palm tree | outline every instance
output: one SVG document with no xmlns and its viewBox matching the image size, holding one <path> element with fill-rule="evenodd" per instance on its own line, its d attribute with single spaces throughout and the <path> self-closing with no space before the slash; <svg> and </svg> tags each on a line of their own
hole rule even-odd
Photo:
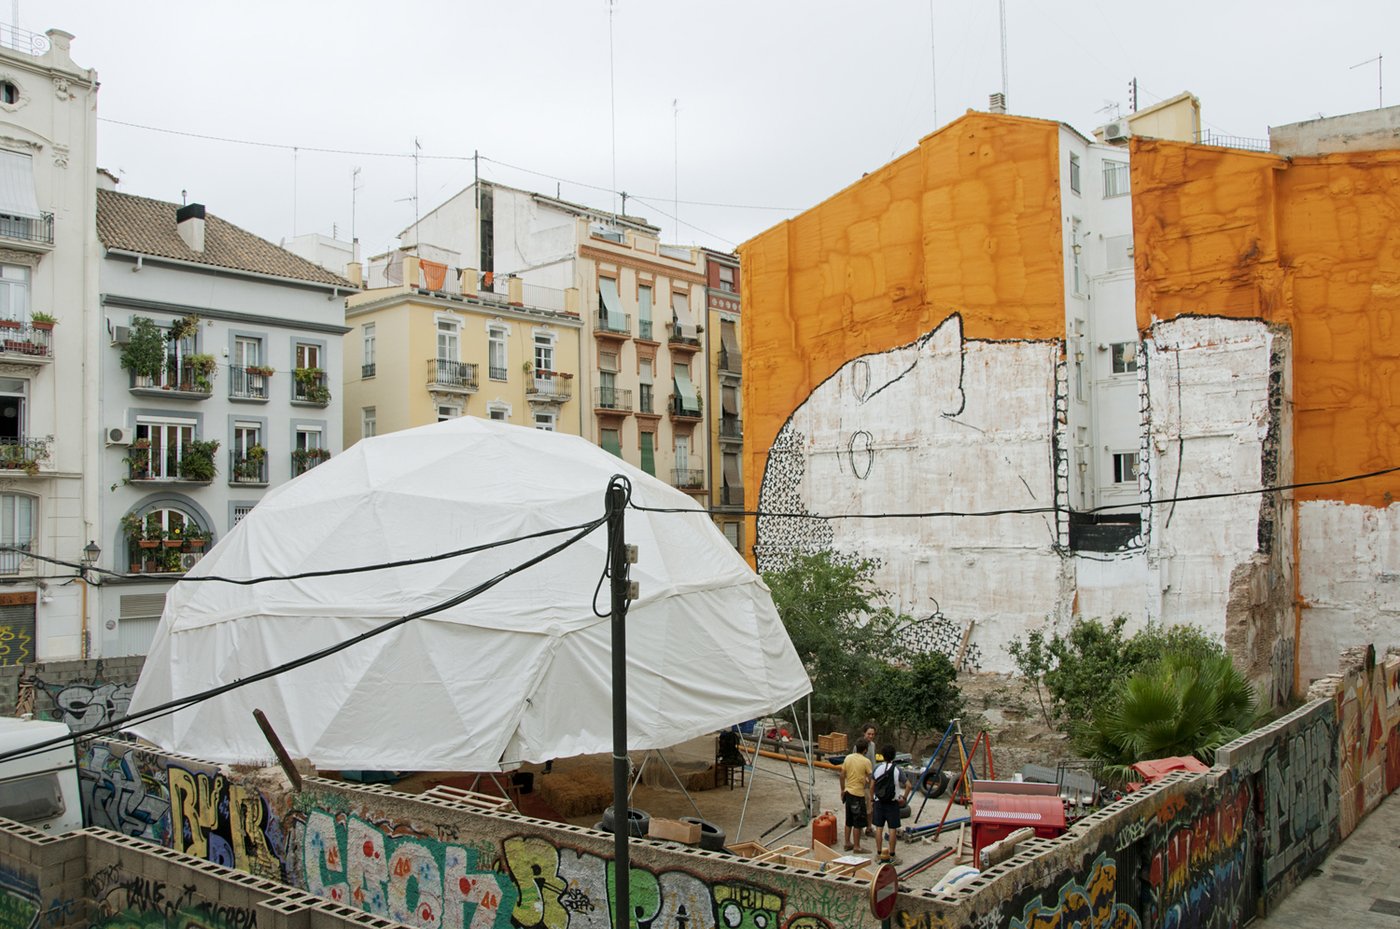
<svg viewBox="0 0 1400 929">
<path fill-rule="evenodd" d="M 1211 764 L 1216 749 L 1250 730 L 1258 717 L 1257 698 L 1248 681 L 1236 670 L 1227 655 L 1191 656 L 1170 654 L 1120 683 L 1084 734 L 1094 757 L 1105 762 L 1104 775 L 1112 780 L 1132 780 L 1131 764 L 1143 760 L 1170 756 L 1191 755 Z"/>
</svg>

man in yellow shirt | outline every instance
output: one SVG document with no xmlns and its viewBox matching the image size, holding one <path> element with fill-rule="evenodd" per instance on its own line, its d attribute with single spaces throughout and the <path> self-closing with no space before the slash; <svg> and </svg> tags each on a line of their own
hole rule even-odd
<svg viewBox="0 0 1400 929">
<path fill-rule="evenodd" d="M 845 806 L 845 850 L 859 854 L 863 853 L 860 843 L 863 832 L 869 824 L 867 812 L 872 800 L 871 789 L 872 764 L 867 756 L 868 742 L 863 738 L 856 742 L 854 749 L 844 760 L 840 772 L 842 798 Z"/>
</svg>

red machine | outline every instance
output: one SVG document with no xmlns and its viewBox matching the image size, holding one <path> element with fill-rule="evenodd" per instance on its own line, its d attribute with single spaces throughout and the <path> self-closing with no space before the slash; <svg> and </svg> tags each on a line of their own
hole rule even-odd
<svg viewBox="0 0 1400 929">
<path fill-rule="evenodd" d="M 1006 837 L 1018 829 L 1030 827 L 1037 837 L 1052 838 L 1063 834 L 1067 829 L 1065 810 L 1055 785 L 1039 785 L 1003 782 L 977 781 L 974 786 L 970 816 L 974 857 L 974 862 L 980 862 L 982 848 Z M 1001 792 L 1002 788 L 1014 792 Z"/>
</svg>

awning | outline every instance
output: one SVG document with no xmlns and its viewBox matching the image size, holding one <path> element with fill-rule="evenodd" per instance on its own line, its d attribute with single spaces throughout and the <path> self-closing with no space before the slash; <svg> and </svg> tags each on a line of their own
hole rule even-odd
<svg viewBox="0 0 1400 929">
<path fill-rule="evenodd" d="M 723 462 L 723 473 L 726 484 L 731 487 L 737 487 L 742 486 L 742 474 L 738 456 L 733 454 L 725 454 Z"/>
<path fill-rule="evenodd" d="M 738 353 L 739 349 L 737 341 L 737 336 L 733 322 L 722 321 L 720 326 L 721 342 L 722 346 L 726 352 L 733 353 Z"/>
<path fill-rule="evenodd" d="M 674 372 L 674 381 L 676 393 L 682 400 L 682 407 L 687 410 L 699 411 L 699 401 L 695 388 L 690 379 L 689 372 L 685 367 L 675 367 Z"/>
<path fill-rule="evenodd" d="M 732 387 L 724 387 L 722 390 L 722 408 L 724 413 L 737 416 L 738 414 L 738 407 L 737 390 Z"/>
<path fill-rule="evenodd" d="M 611 278 L 599 277 L 598 281 L 600 298 L 605 315 L 607 327 L 611 330 L 618 331 L 623 331 L 626 327 L 624 315 L 621 310 L 621 303 L 616 280 Z"/>
<path fill-rule="evenodd" d="M 0 214 L 38 219 L 41 215 L 36 196 L 31 156 L 11 151 L 0 151 Z"/>
<path fill-rule="evenodd" d="M 672 292 L 672 306 L 677 325 L 680 331 L 680 335 L 686 338 L 693 338 L 697 335 L 694 321 L 690 311 L 687 294 Z"/>
</svg>

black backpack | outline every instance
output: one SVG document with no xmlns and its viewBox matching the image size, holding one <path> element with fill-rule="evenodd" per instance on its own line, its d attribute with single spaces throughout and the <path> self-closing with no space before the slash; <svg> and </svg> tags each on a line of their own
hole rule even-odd
<svg viewBox="0 0 1400 929">
<path fill-rule="evenodd" d="M 874 798 L 881 801 L 893 801 L 896 795 L 895 778 L 895 767 L 894 763 L 889 763 L 883 773 L 874 782 Z"/>
</svg>

